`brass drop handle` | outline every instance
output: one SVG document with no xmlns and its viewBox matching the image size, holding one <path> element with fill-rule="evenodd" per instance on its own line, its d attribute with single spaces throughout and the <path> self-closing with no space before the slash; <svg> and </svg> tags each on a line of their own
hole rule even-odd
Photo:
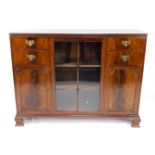
<svg viewBox="0 0 155 155">
<path fill-rule="evenodd" d="M 36 57 L 34 54 L 27 54 L 27 59 L 30 61 L 32 61 L 37 58 Z"/>
<path fill-rule="evenodd" d="M 122 40 L 121 43 L 124 47 L 128 47 L 131 43 L 131 41 L 129 40 Z"/>
<path fill-rule="evenodd" d="M 129 58 L 129 55 L 127 54 L 122 54 L 120 57 L 121 61 L 125 63 L 128 62 Z"/>
<path fill-rule="evenodd" d="M 35 43 L 35 41 L 33 40 L 27 40 L 26 38 L 26 42 L 25 42 L 27 46 L 32 47 Z"/>
</svg>

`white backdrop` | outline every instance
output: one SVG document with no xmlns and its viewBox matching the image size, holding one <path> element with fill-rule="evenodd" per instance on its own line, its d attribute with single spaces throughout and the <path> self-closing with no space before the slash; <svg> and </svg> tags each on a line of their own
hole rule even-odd
<svg viewBox="0 0 155 155">
<path fill-rule="evenodd" d="M 93 155 L 114 154 L 119 155 L 144 154 L 155 155 L 155 150 L 154 146 L 155 142 L 155 90 L 155 22 L 154 17 L 155 15 L 154 0 L 106 0 L 67 0 L 63 1 L 57 0 L 22 0 L 1 0 L 0 3 L 0 102 L 0 155 L 11 154 L 21 155 L 35 154 L 40 155 L 44 154 L 48 155 L 52 154 L 57 155 L 87 155 L 85 154 Z M 39 120 L 32 120 L 31 122 L 27 122 L 24 127 L 14 127 L 15 105 L 14 91 L 12 73 L 9 40 L 8 33 L 16 29 L 16 30 L 25 29 L 33 29 L 37 31 L 37 29 L 140 29 L 148 33 L 148 40 L 142 91 L 141 98 L 140 114 L 142 120 L 140 129 L 131 128 L 129 123 L 124 121 L 106 120 L 82 120 L 63 120 L 59 119 Z"/>
</svg>

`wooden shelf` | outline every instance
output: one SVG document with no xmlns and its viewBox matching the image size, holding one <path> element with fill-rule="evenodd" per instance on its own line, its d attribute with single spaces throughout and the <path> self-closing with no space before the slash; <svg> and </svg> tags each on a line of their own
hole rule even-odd
<svg viewBox="0 0 155 155">
<path fill-rule="evenodd" d="M 87 91 L 92 90 L 99 90 L 100 88 L 100 84 L 97 82 L 85 82 L 79 81 L 77 84 L 77 81 L 69 81 L 65 82 L 56 82 L 56 90 L 89 90 Z"/>
<path fill-rule="evenodd" d="M 96 65 L 92 64 L 91 66 L 91 64 L 87 65 L 81 64 L 83 65 L 70 64 L 58 64 L 54 66 L 57 67 L 82 67 L 80 68 L 85 67 L 92 68 L 90 67 L 94 68 L 98 68 L 102 66 L 100 65 Z"/>
<path fill-rule="evenodd" d="M 100 88 L 100 83 L 98 82 L 88 82 L 84 81 L 86 82 L 82 81 L 79 81 L 78 86 L 78 90 L 85 90 L 89 91 L 94 90 L 99 90 Z"/>
<path fill-rule="evenodd" d="M 63 82 L 56 82 L 56 90 L 72 90 L 70 89 L 74 90 L 73 89 L 76 90 L 77 90 L 77 81 L 67 81 Z"/>
<path fill-rule="evenodd" d="M 56 64 L 55 67 L 77 67 L 77 64 L 67 63 L 65 64 Z"/>
<path fill-rule="evenodd" d="M 100 65 L 94 65 L 96 64 L 90 65 L 85 65 L 81 64 L 83 65 L 79 65 L 79 67 L 91 67 L 89 68 L 93 67 L 91 68 L 97 68 L 102 66 Z"/>
</svg>

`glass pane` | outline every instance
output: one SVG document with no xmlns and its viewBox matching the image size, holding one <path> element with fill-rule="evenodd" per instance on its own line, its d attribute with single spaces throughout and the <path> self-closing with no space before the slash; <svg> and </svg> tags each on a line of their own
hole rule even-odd
<svg viewBox="0 0 155 155">
<path fill-rule="evenodd" d="M 77 111 L 77 68 L 63 68 L 60 67 L 56 68 L 56 73 L 55 71 L 56 77 L 56 107 L 57 111 Z"/>
<path fill-rule="evenodd" d="M 99 98 L 100 80 L 100 68 L 80 68 L 79 71 L 79 84 L 78 99 L 79 103 L 78 107 L 79 111 L 86 111 L 84 112 L 91 111 L 99 111 Z"/>
<path fill-rule="evenodd" d="M 70 89 L 77 89 L 77 69 L 75 68 L 56 68 L 56 73 L 55 71 L 56 77 L 56 89 L 67 89 L 65 88 Z"/>
<path fill-rule="evenodd" d="M 75 42 L 55 42 L 55 64 L 76 64 L 77 62 L 77 43 Z"/>
<path fill-rule="evenodd" d="M 56 90 L 56 105 L 57 111 L 77 111 L 77 90 Z"/>
<path fill-rule="evenodd" d="M 80 89 L 91 90 L 89 89 L 94 90 L 99 89 L 100 77 L 100 68 L 80 68 L 79 71 L 79 89 Z"/>
<path fill-rule="evenodd" d="M 86 64 L 93 65 L 91 64 L 100 65 L 101 63 L 101 42 L 80 42 L 80 64 Z"/>
<path fill-rule="evenodd" d="M 56 42 L 55 43 L 55 64 L 56 68 L 55 68 L 56 90 L 56 110 L 59 111 L 72 111 L 95 112 L 99 111 L 99 106 L 100 72 L 100 67 L 98 66 L 81 66 L 84 65 L 100 65 L 101 63 L 101 42 L 68 42 L 58 41 Z M 79 53 L 78 50 L 78 45 L 79 47 Z"/>
<path fill-rule="evenodd" d="M 99 111 L 99 90 L 88 90 L 90 91 L 86 90 L 80 90 L 78 94 L 79 94 L 79 103 L 78 107 L 79 111 L 86 111 L 84 112 L 90 111 L 94 111 L 92 112 L 97 111 Z"/>
</svg>

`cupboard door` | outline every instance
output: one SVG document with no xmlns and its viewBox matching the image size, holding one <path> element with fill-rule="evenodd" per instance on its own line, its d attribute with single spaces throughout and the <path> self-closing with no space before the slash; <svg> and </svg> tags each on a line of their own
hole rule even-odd
<svg viewBox="0 0 155 155">
<path fill-rule="evenodd" d="M 51 99 L 50 91 L 49 72 L 47 68 L 42 68 L 44 69 L 38 68 L 15 68 L 15 72 L 14 70 L 15 75 L 16 91 L 16 95 L 18 112 L 21 113 L 43 114 L 47 114 L 50 113 L 50 102 L 51 104 L 50 97 Z"/>
<path fill-rule="evenodd" d="M 142 72 L 140 68 L 132 68 L 110 67 L 106 69 L 106 75 L 105 80 L 106 78 L 106 84 L 105 93 L 106 103 L 105 112 L 111 114 L 132 114 L 137 112 L 138 108 L 140 92 L 140 84 Z"/>
<path fill-rule="evenodd" d="M 100 81 L 101 59 L 101 49 L 102 45 L 101 42 L 84 41 L 78 42 L 77 42 L 73 40 L 71 41 L 56 41 L 54 45 L 54 49 L 55 51 L 54 55 L 55 71 L 55 95 L 56 93 L 55 103 L 56 111 L 59 112 L 68 112 L 77 113 L 84 112 L 82 113 L 93 112 L 100 112 Z"/>
</svg>

